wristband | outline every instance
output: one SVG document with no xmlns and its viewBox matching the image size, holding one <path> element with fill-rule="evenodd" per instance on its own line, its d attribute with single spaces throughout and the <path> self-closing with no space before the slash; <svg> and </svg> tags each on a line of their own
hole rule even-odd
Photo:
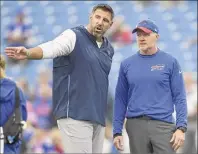
<svg viewBox="0 0 198 154">
<path fill-rule="evenodd" d="M 30 53 L 29 50 L 26 50 L 26 55 L 28 59 L 30 57 Z"/>
</svg>

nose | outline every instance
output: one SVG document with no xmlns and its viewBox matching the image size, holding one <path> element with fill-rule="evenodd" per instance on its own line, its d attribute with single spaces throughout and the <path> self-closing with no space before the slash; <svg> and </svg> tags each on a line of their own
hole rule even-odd
<svg viewBox="0 0 198 154">
<path fill-rule="evenodd" d="M 102 25 L 103 23 L 103 19 L 102 18 L 98 20 L 98 25 Z"/>
<path fill-rule="evenodd" d="M 144 41 L 145 39 L 143 35 L 139 35 L 138 38 L 139 41 Z"/>
<path fill-rule="evenodd" d="M 144 37 L 140 38 L 141 43 L 142 42 L 145 41 Z"/>
</svg>

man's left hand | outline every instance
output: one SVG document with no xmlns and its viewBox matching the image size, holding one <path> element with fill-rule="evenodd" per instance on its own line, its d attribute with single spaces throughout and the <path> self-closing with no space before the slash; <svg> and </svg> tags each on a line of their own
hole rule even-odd
<svg viewBox="0 0 198 154">
<path fill-rule="evenodd" d="M 184 143 L 185 137 L 185 133 L 178 129 L 177 129 L 173 135 L 170 141 L 172 144 L 172 148 L 173 146 L 174 151 L 177 151 L 179 147 L 180 148 Z"/>
</svg>

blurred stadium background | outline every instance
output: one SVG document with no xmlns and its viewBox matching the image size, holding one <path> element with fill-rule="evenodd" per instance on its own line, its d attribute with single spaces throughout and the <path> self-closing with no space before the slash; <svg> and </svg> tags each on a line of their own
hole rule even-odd
<svg viewBox="0 0 198 154">
<path fill-rule="evenodd" d="M 159 47 L 166 52 L 171 54 L 178 59 L 183 70 L 187 89 L 189 117 L 189 129 L 186 135 L 186 142 L 179 152 L 191 153 L 196 152 L 197 139 L 196 135 L 197 131 L 197 1 L 139 1 L 141 2 L 133 1 L 39 1 L 1 1 L 1 52 L 3 53 L 5 47 L 11 45 L 7 38 L 12 35 L 18 36 L 21 35 L 26 35 L 28 39 L 21 45 L 28 47 L 32 47 L 44 42 L 51 40 L 57 36 L 66 29 L 79 25 L 86 25 L 88 22 L 88 16 L 93 6 L 98 3 L 107 3 L 111 5 L 115 12 L 115 23 L 106 35 L 113 43 L 115 50 L 111 72 L 109 77 L 110 81 L 109 90 L 109 101 L 107 121 L 106 136 L 104 143 L 104 153 L 115 153 L 116 151 L 112 144 L 112 129 L 111 125 L 112 119 L 112 107 L 120 62 L 137 51 L 135 36 L 131 34 L 131 29 L 133 29 L 140 20 L 149 18 L 154 21 L 159 26 L 160 34 Z M 8 63 L 7 70 L 7 75 L 17 81 L 24 91 L 27 99 L 28 115 L 28 127 L 24 132 L 22 153 L 63 153 L 60 137 L 56 124 L 51 114 L 51 105 L 52 69 L 52 60 L 32 61 L 22 61 L 18 62 L 7 59 Z M 28 25 L 26 33 L 20 31 L 12 28 L 8 25 L 15 22 L 22 13 L 24 20 L 24 25 Z M 126 134 L 125 135 L 126 139 L 125 144 L 125 152 L 129 152 Z"/>
</svg>

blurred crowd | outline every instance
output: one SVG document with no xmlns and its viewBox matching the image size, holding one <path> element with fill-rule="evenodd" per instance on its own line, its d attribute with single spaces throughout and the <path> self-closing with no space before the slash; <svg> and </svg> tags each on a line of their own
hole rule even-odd
<svg viewBox="0 0 198 154">
<path fill-rule="evenodd" d="M 23 90 L 27 99 L 28 121 L 28 126 L 25 130 L 23 134 L 23 144 L 22 153 L 63 153 L 63 150 L 61 142 L 61 138 L 57 127 L 56 122 L 53 118 L 51 110 L 52 108 L 52 95 L 51 72 L 48 70 L 42 70 L 36 78 L 38 79 L 34 89 L 30 89 L 27 79 L 22 78 L 18 80 L 18 84 Z M 180 150 L 180 152 L 189 153 L 196 153 L 196 146 L 197 140 L 196 136 L 197 130 L 197 80 L 195 75 L 191 72 L 184 72 L 184 78 L 185 80 L 188 104 L 188 130 L 186 134 L 186 140 L 184 146 Z M 117 152 L 112 143 L 112 113 L 113 97 L 111 93 L 109 93 L 108 106 L 107 124 L 105 136 L 104 147 L 104 153 L 115 153 Z M 126 153 L 129 152 L 128 138 L 124 129 L 125 146 L 125 150 L 122 152 Z"/>
<path fill-rule="evenodd" d="M 27 124 L 28 124 L 23 134 L 23 140 L 22 144 L 21 153 L 63 153 L 63 149 L 61 141 L 61 137 L 58 130 L 56 122 L 52 115 L 52 72 L 51 68 L 45 67 L 47 68 L 42 70 L 37 74 L 35 74 L 36 84 L 32 85 L 28 78 L 24 77 L 21 73 L 21 78 L 17 79 L 18 84 L 22 89 L 27 99 L 28 120 Z M 184 146 L 180 150 L 180 152 L 189 153 L 196 153 L 197 147 L 197 134 L 197 75 L 196 77 L 197 72 L 184 72 L 184 77 L 186 85 L 187 94 L 188 112 L 188 130 L 186 134 L 186 140 Z M 19 11 L 16 16 L 16 20 L 12 24 L 8 26 L 7 33 L 5 37 L 6 42 L 6 46 L 20 46 L 31 47 L 31 43 L 28 39 L 32 37 L 31 34 L 31 25 L 26 25 L 24 21 L 25 15 L 22 11 Z M 115 48 L 121 48 L 126 45 L 131 45 L 135 43 L 135 39 L 131 32 L 132 27 L 124 22 L 124 18 L 121 16 L 116 16 L 115 20 L 113 25 L 106 35 L 113 44 Z M 112 138 L 112 123 L 113 101 L 113 94 L 109 91 L 108 107 L 107 124 L 105 136 L 104 147 L 104 153 L 117 153 L 113 145 Z M 15 65 L 20 65 L 20 68 L 28 69 L 29 65 L 27 61 L 15 61 L 8 58 L 8 67 L 12 67 Z M 128 139 L 125 131 L 124 133 L 125 141 L 125 148 L 124 153 L 129 153 Z M 170 7 L 179 3 L 175 1 L 165 2 L 165 1 L 161 4 L 167 7 Z M 197 38 L 193 38 L 188 41 L 188 45 L 197 44 Z M 145 8 L 151 3 L 148 1 L 141 1 L 136 3 L 141 3 Z"/>
<path fill-rule="evenodd" d="M 51 71 L 50 71 L 46 69 L 39 72 L 38 76 L 36 76 L 37 81 L 35 85 L 31 89 L 28 81 L 26 78 L 22 78 L 18 80 L 18 85 L 22 88 L 27 99 L 27 109 L 28 113 L 27 130 L 26 128 L 23 134 L 22 151 L 21 153 L 63 153 L 59 132 L 57 127 L 56 122 L 53 118 L 52 113 L 52 86 Z"/>
<path fill-rule="evenodd" d="M 28 48 L 29 47 L 29 43 L 28 42 L 31 37 L 31 25 L 26 24 L 25 21 L 25 14 L 22 9 L 20 9 L 16 12 L 16 16 L 14 21 L 7 26 L 7 33 L 4 39 L 5 39 L 6 44 L 9 46 L 24 46 Z M 24 61 L 19 61 L 12 59 L 8 59 L 8 64 L 10 64 L 12 65 L 20 63 L 24 66 L 27 62 L 26 60 Z"/>
</svg>

